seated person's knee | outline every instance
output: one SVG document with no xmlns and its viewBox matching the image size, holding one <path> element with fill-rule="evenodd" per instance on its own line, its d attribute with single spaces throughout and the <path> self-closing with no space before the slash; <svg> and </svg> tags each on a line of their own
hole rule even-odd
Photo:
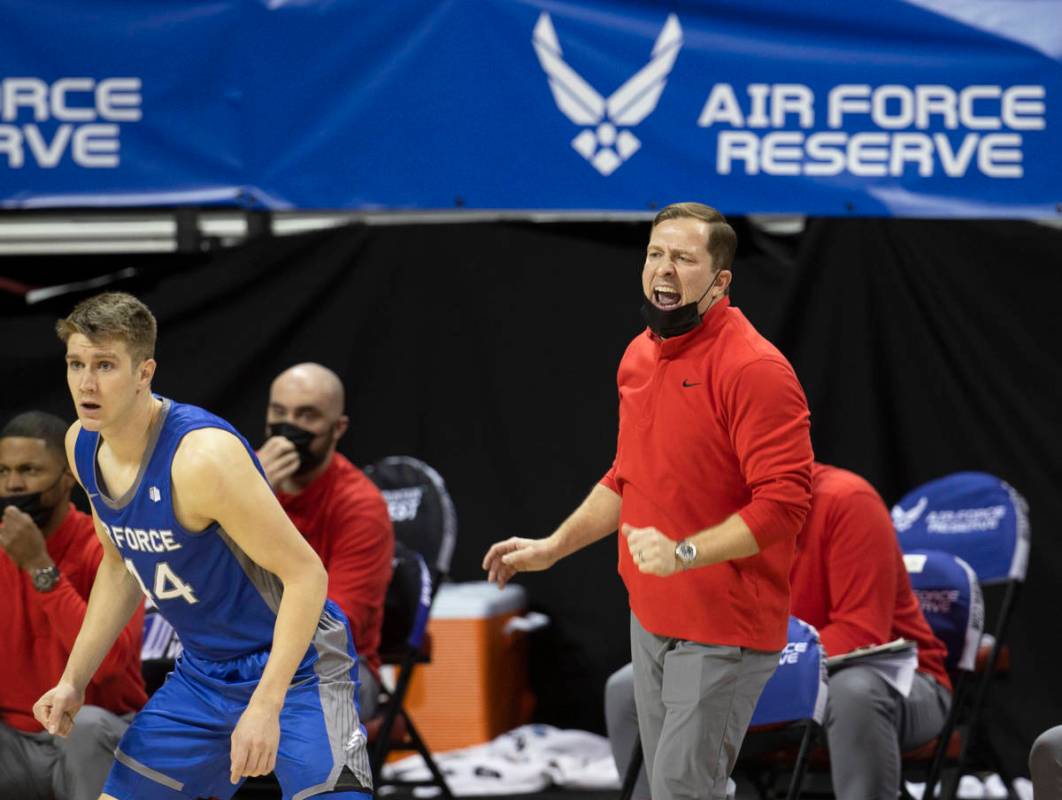
<svg viewBox="0 0 1062 800">
<path fill-rule="evenodd" d="M 883 700 L 888 700 L 889 689 L 883 679 L 871 669 L 859 666 L 853 666 L 841 670 L 830 676 L 828 705 L 835 711 L 843 709 L 850 712 L 864 711 L 868 713 Z"/>
</svg>

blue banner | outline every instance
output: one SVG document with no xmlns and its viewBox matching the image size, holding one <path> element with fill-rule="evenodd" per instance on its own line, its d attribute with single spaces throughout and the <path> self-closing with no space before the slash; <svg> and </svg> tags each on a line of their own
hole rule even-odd
<svg viewBox="0 0 1062 800">
<path fill-rule="evenodd" d="M 1037 0 L 883 0 L 868 4 L 794 3 L 784 0 L 710 0 L 663 3 L 524 0 L 404 0 L 394 3 L 333 0 L 206 0 L 148 4 L 117 0 L 9 0 L 0 7 L 0 203 L 7 208 L 219 204 L 278 209 L 511 209 L 649 211 L 677 199 L 702 199 L 727 212 L 946 217 L 1056 216 L 1062 204 L 1062 162 L 1057 141 L 1062 124 L 1062 4 Z"/>
</svg>

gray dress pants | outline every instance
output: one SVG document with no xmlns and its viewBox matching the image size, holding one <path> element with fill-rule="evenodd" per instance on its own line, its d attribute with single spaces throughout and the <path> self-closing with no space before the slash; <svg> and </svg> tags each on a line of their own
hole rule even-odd
<svg viewBox="0 0 1062 800">
<path fill-rule="evenodd" d="M 1029 758 L 1030 775 L 1033 784 L 1035 800 L 1062 800 L 1062 726 L 1056 726 L 1042 733 L 1034 742 Z"/>
<path fill-rule="evenodd" d="M 76 716 L 74 728 L 66 738 L 51 735 L 45 732 L 30 734 L 0 724 L 0 797 L 29 800 L 97 800 L 112 764 L 115 747 L 132 719 L 131 714 L 123 718 L 96 706 L 83 706 Z"/>
<path fill-rule="evenodd" d="M 731 646 L 712 645 L 657 636 L 645 630 L 632 613 L 631 618 L 631 639 L 636 710 L 652 800 L 725 800 L 728 779 L 762 689 L 778 665 L 778 654 Z"/>
<path fill-rule="evenodd" d="M 905 698 L 869 667 L 849 666 L 830 675 L 825 724 L 829 749 L 833 791 L 838 800 L 895 800 L 899 792 L 901 777 L 901 753 L 925 744 L 940 732 L 950 707 L 951 693 L 923 673 L 916 672 L 910 694 Z"/>
</svg>

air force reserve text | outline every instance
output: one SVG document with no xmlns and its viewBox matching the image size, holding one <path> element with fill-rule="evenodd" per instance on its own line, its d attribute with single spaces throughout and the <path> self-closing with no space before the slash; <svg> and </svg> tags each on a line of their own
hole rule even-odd
<svg viewBox="0 0 1062 800">
<path fill-rule="evenodd" d="M 0 164 L 16 170 L 30 164 L 47 170 L 57 167 L 67 152 L 75 165 L 87 168 L 116 168 L 120 161 L 120 122 L 138 122 L 142 119 L 140 78 L 114 77 L 98 81 L 87 77 L 64 77 L 50 83 L 35 77 L 10 77 L 0 80 Z"/>
<path fill-rule="evenodd" d="M 742 90 L 722 82 L 712 86 L 697 123 L 704 128 L 719 128 L 716 153 L 717 174 L 834 176 L 844 173 L 862 177 L 903 176 L 909 169 L 926 178 L 936 174 L 958 178 L 975 171 L 991 178 L 1020 178 L 1024 175 L 1022 133 L 1045 130 L 1045 88 L 1040 85 L 970 85 L 960 89 L 944 85 L 844 84 L 830 88 L 825 101 L 825 119 L 817 118 L 815 91 L 803 84 L 749 84 Z"/>
</svg>

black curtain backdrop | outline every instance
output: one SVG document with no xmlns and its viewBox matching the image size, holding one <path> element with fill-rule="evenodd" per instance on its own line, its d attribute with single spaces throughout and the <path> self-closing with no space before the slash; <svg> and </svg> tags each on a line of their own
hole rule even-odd
<svg viewBox="0 0 1062 800">
<path fill-rule="evenodd" d="M 491 542 L 507 535 L 544 536 L 571 511 L 611 463 L 617 426 L 614 373 L 628 340 L 639 332 L 640 270 L 648 225 L 631 223 L 355 226 L 288 238 L 257 240 L 233 250 L 198 256 L 0 259 L 0 275 L 45 285 L 136 266 L 139 275 L 115 285 L 143 297 L 160 320 L 156 390 L 228 417 L 255 444 L 261 443 L 268 386 L 275 373 L 300 360 L 316 360 L 336 370 L 346 383 L 352 425 L 340 449 L 360 465 L 391 454 L 412 454 L 435 466 L 448 482 L 460 516 L 453 579 L 479 580 L 481 557 Z M 1033 736 L 1062 719 L 1062 687 L 1056 677 L 1061 650 L 1055 585 L 1062 575 L 1062 496 L 1062 318 L 1057 311 L 1062 261 L 1062 232 L 1030 223 L 818 219 L 799 236 L 771 238 L 742 221 L 732 301 L 790 358 L 809 396 L 817 458 L 864 474 L 890 504 L 919 483 L 959 469 L 988 470 L 1013 484 L 1030 502 L 1033 539 L 1029 577 L 1011 632 L 1012 670 L 992 699 L 993 734 L 1013 770 L 1022 771 Z M 542 722 L 603 731 L 602 690 L 608 674 L 628 660 L 626 593 L 615 571 L 616 541 L 611 537 L 540 574 L 521 577 L 534 609 L 548 613 L 554 624 L 534 639 L 531 670 Z M 83 295 L 68 295 L 28 308 L 13 296 L 1 297 L 0 422 L 29 407 L 74 417 L 53 324 Z"/>
</svg>

